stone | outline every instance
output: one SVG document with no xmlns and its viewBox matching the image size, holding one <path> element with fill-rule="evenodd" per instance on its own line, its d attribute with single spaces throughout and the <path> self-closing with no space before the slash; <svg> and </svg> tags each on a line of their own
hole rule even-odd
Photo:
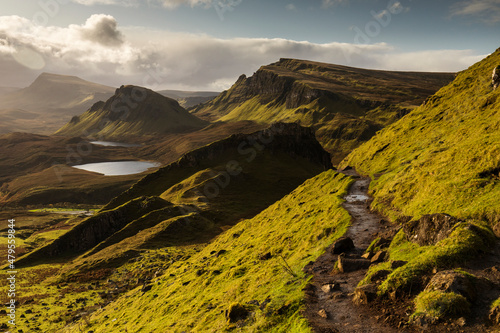
<svg viewBox="0 0 500 333">
<path fill-rule="evenodd" d="M 362 286 L 356 288 L 354 294 L 353 302 L 357 305 L 367 304 L 371 302 L 376 299 L 377 295 L 377 286 L 374 284 L 370 284 Z"/>
<path fill-rule="evenodd" d="M 327 284 L 326 284 L 321 287 L 322 291 L 326 293 L 330 293 L 336 290 L 339 290 L 340 288 L 341 287 L 337 284 L 331 283 Z"/>
<path fill-rule="evenodd" d="M 372 258 L 374 254 L 371 252 L 366 252 L 368 253 L 364 253 L 361 257 L 365 259 L 370 259 Z"/>
<path fill-rule="evenodd" d="M 492 83 L 493 89 L 497 89 L 500 85 L 500 65 L 493 70 L 492 79 Z"/>
<path fill-rule="evenodd" d="M 441 271 L 434 275 L 424 290 L 428 291 L 432 291 L 439 290 L 445 292 L 453 292 L 461 295 L 465 297 L 470 301 L 474 301 L 476 297 L 476 292 L 474 286 L 471 281 L 470 277 L 462 273 L 451 270 L 447 270 L 445 271 Z"/>
<path fill-rule="evenodd" d="M 346 252 L 355 248 L 354 244 L 352 239 L 348 237 L 344 237 L 339 239 L 333 244 L 331 251 L 332 254 L 340 254 Z"/>
<path fill-rule="evenodd" d="M 339 271 L 343 273 L 347 273 L 363 269 L 367 269 L 370 266 L 371 262 L 370 260 L 361 258 L 357 259 L 347 258 L 343 256 L 339 256 L 337 263 L 337 267 Z"/>
<path fill-rule="evenodd" d="M 322 309 L 318 311 L 318 315 L 323 318 L 326 319 L 328 318 L 328 314 L 327 314 L 326 310 Z"/>
<path fill-rule="evenodd" d="M 370 260 L 372 264 L 377 263 L 383 262 L 384 261 L 387 254 L 387 251 L 378 251 Z"/>
</svg>

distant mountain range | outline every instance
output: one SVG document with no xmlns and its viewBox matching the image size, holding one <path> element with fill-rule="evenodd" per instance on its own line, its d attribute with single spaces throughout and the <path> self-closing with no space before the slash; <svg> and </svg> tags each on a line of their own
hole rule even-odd
<svg viewBox="0 0 500 333">
<path fill-rule="evenodd" d="M 77 77 L 47 73 L 42 73 L 31 85 L 25 88 L 0 87 L 0 134 L 15 132 L 26 132 L 42 134 L 51 134 L 69 121 L 73 116 L 82 114 L 98 101 L 105 101 L 114 94 L 115 88 L 87 81 Z M 159 94 L 178 100 L 182 106 L 189 107 L 207 101 L 216 96 L 218 92 L 191 92 L 171 90 L 164 90 Z"/>
</svg>

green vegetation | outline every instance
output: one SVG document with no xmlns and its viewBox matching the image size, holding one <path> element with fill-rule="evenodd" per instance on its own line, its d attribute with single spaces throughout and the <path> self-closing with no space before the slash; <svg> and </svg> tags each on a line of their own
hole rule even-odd
<svg viewBox="0 0 500 333">
<path fill-rule="evenodd" d="M 489 229 L 483 225 L 472 223 L 459 223 L 448 238 L 444 239 L 433 246 L 421 247 L 404 240 L 404 232 L 400 231 L 393 241 L 390 248 L 389 255 L 391 260 L 404 260 L 409 262 L 405 265 L 394 270 L 379 287 L 379 294 L 383 295 L 395 291 L 407 291 L 414 284 L 417 289 L 421 287 L 421 279 L 424 275 L 432 273 L 432 269 L 438 269 L 449 268 L 464 262 L 468 259 L 473 258 L 480 253 L 487 250 L 494 240 L 496 238 Z"/>
<path fill-rule="evenodd" d="M 108 101 L 95 103 L 91 108 L 81 115 L 73 118 L 70 122 L 56 132 L 57 135 L 70 136 L 90 136 L 108 139 L 115 139 L 145 137 L 168 133 L 177 133 L 196 130 L 205 127 L 208 123 L 192 115 L 179 105 L 177 101 L 161 95 L 151 90 L 145 88 L 132 86 L 122 86 Z"/>
<path fill-rule="evenodd" d="M 413 320 L 419 317 L 430 318 L 434 320 L 438 320 L 446 317 L 467 315 L 470 311 L 470 304 L 464 296 L 452 292 L 432 291 L 425 291 L 416 296 L 415 303 L 416 309 L 414 314 L 412 314 L 411 319 Z"/>
<path fill-rule="evenodd" d="M 236 327 L 245 327 L 246 331 L 287 332 L 309 332 L 307 322 L 300 315 L 303 297 L 302 289 L 309 278 L 301 270 L 307 263 L 320 255 L 332 241 L 345 233 L 351 218 L 341 207 L 342 198 L 351 182 L 350 178 L 331 171 L 327 171 L 305 183 L 290 194 L 252 219 L 243 221 L 218 237 L 215 241 L 187 260 L 166 270 L 164 275 L 155 282 L 151 291 L 143 293 L 138 289 L 133 290 L 109 306 L 91 316 L 85 329 L 100 332 L 124 329 L 140 332 L 149 332 L 167 328 L 178 331 L 223 332 Z M 228 323 L 224 313 L 233 303 L 249 308 L 249 316 L 235 323 Z M 325 194 L 317 197 L 317 191 Z"/>
<path fill-rule="evenodd" d="M 417 218 L 425 214 L 444 212 L 464 219 L 472 217 L 487 220 L 494 225 L 500 218 L 500 207 L 497 199 L 500 195 L 499 171 L 500 167 L 500 90 L 493 90 L 491 86 L 491 70 L 500 63 L 500 50 L 458 75 L 454 82 L 443 88 L 428 100 L 426 104 L 418 108 L 393 125 L 387 127 L 371 140 L 357 149 L 340 166 L 352 165 L 359 171 L 372 177 L 371 191 L 375 199 L 372 206 L 394 221 L 400 216 L 411 216 Z"/>
<path fill-rule="evenodd" d="M 395 72 L 368 70 L 295 59 L 282 59 L 278 62 L 262 67 L 251 77 L 241 76 L 230 90 L 222 93 L 212 101 L 195 108 L 192 112 L 203 119 L 227 121 L 250 120 L 260 123 L 271 123 L 276 121 L 297 122 L 304 126 L 313 126 L 321 143 L 332 155 L 332 161 L 337 164 L 353 149 L 369 139 L 379 130 L 385 126 L 396 121 L 422 102 L 427 97 L 452 80 L 452 74 Z"/>
<path fill-rule="evenodd" d="M 167 247 L 162 249 L 139 249 L 139 256 L 131 259 L 115 268 L 103 267 L 78 274 L 67 275 L 70 266 L 48 265 L 21 269 L 23 281 L 30 274 L 37 274 L 39 280 L 26 289 L 22 301 L 34 299 L 23 304 L 22 310 L 26 317 L 19 320 L 19 329 L 31 331 L 38 327 L 43 331 L 83 331 L 107 332 L 125 330 L 137 332 L 150 332 L 168 329 L 175 331 L 224 332 L 239 328 L 248 331 L 284 332 L 310 332 L 307 321 L 301 315 L 304 296 L 303 290 L 310 277 L 301 270 L 307 263 L 316 259 L 334 240 L 345 234 L 351 218 L 341 205 L 352 178 L 329 170 L 309 180 L 252 219 L 242 221 L 219 236 L 208 245 Z M 153 278 L 150 291 L 142 291 L 142 284 L 136 280 L 147 277 Z M 44 304 L 50 304 L 50 310 L 44 310 Z M 118 294 L 111 293 L 117 287 Z"/>
</svg>

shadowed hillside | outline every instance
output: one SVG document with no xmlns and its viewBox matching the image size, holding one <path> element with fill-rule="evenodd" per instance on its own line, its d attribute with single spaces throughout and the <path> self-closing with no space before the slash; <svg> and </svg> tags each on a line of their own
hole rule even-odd
<svg viewBox="0 0 500 333">
<path fill-rule="evenodd" d="M 51 133 L 71 119 L 76 114 L 80 114 L 98 101 L 107 99 L 113 94 L 114 88 L 86 81 L 77 77 L 46 73 L 42 73 L 30 86 L 0 95 L 0 133 L 19 132 L 34 132 L 44 134 Z"/>
<path fill-rule="evenodd" d="M 304 126 L 314 126 L 319 142 L 332 154 L 334 162 L 338 162 L 362 142 L 366 141 L 383 127 L 399 119 L 421 103 L 430 95 L 453 79 L 453 74 L 437 73 L 392 72 L 361 69 L 294 59 L 282 59 L 278 62 L 262 67 L 251 77 L 241 76 L 231 89 L 222 93 L 215 99 L 192 110 L 192 112 L 203 119 L 228 121 L 249 120 L 265 123 L 276 121 L 297 122 Z"/>
<path fill-rule="evenodd" d="M 87 255 L 84 267 L 101 267 L 117 261 L 121 262 L 141 248 L 153 248 L 204 242 L 221 232 L 224 226 L 233 225 L 240 219 L 253 216 L 291 191 L 305 180 L 331 167 L 329 154 L 322 149 L 311 130 L 295 124 L 275 124 L 268 129 L 247 135 L 235 135 L 188 153 L 175 162 L 145 177 L 128 190 L 113 200 L 96 215 L 83 222 L 47 246 L 31 253 L 26 258 L 19 261 L 19 265 L 49 257 L 53 259 L 80 254 L 92 249 Z"/>
<path fill-rule="evenodd" d="M 80 116 L 76 116 L 67 124 L 56 132 L 57 135 L 70 136 L 91 136 L 102 139 L 117 139 L 132 138 L 190 131 L 202 128 L 208 123 L 190 114 L 176 101 L 145 88 L 133 86 L 123 86 L 115 91 L 115 95 L 105 102 L 99 102 L 95 104 L 86 112 Z"/>
</svg>

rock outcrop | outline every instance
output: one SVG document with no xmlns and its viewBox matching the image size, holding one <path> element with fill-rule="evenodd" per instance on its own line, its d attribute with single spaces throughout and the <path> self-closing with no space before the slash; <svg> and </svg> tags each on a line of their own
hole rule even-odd
<svg viewBox="0 0 500 333">
<path fill-rule="evenodd" d="M 449 236 L 456 224 L 460 222 L 458 219 L 446 214 L 433 214 L 429 215 L 425 215 L 418 220 L 411 221 L 403 225 L 403 229 L 409 240 L 421 246 L 433 245 Z"/>
<path fill-rule="evenodd" d="M 493 70 L 492 77 L 492 85 L 494 89 L 497 89 L 500 85 L 500 65 Z"/>
</svg>

